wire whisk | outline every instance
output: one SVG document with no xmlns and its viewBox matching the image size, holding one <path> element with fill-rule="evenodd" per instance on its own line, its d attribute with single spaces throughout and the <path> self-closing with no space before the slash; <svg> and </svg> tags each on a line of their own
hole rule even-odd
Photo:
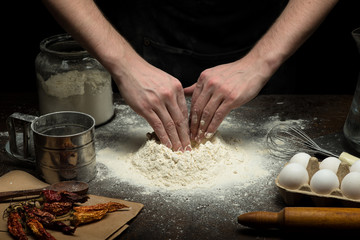
<svg viewBox="0 0 360 240">
<path fill-rule="evenodd" d="M 271 129 L 267 134 L 266 139 L 266 143 L 271 155 L 275 157 L 288 160 L 294 155 L 298 152 L 305 152 L 311 155 L 319 154 L 323 156 L 330 157 L 334 157 L 338 158 L 342 161 L 347 163 L 351 165 L 356 161 L 360 159 L 356 157 L 344 152 L 340 155 L 335 154 L 329 151 L 322 148 L 314 141 L 303 131 L 299 128 L 291 125 L 282 124 L 278 124 Z"/>
</svg>

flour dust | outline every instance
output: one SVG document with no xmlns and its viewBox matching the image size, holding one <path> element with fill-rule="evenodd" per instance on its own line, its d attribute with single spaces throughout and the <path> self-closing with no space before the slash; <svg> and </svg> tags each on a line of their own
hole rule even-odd
<svg viewBox="0 0 360 240">
<path fill-rule="evenodd" d="M 267 151 L 264 146 L 263 138 L 255 138 L 255 141 L 251 141 L 249 136 L 254 134 L 253 126 L 244 124 L 242 128 L 246 128 L 247 133 L 239 133 L 234 129 L 242 129 L 238 122 L 228 116 L 221 125 L 217 134 L 211 139 L 187 152 L 175 152 L 153 140 L 148 140 L 145 134 L 152 130 L 140 119 L 128 111 L 133 111 L 121 105 L 114 106 L 123 113 L 118 120 L 126 127 L 127 135 L 131 135 L 131 138 L 118 145 L 104 146 L 97 152 L 97 162 L 103 167 L 99 168 L 97 179 L 102 180 L 108 178 L 149 189 L 156 189 L 162 191 L 185 190 L 200 191 L 236 185 L 240 189 L 256 183 L 273 175 Z M 266 130 L 281 122 L 275 117 L 262 127 Z"/>
<path fill-rule="evenodd" d="M 148 140 L 144 144 L 138 151 L 128 154 L 123 154 L 111 148 L 106 148 L 99 151 L 97 157 L 97 161 L 108 166 L 110 176 L 124 180 L 130 183 L 141 185 L 148 187 L 157 187 L 170 190 L 204 188 L 228 184 L 232 182 L 241 182 L 245 185 L 250 184 L 252 180 L 268 176 L 268 171 L 264 169 L 260 162 L 249 157 L 247 152 L 243 151 L 240 140 L 233 139 L 227 142 L 218 134 L 210 140 L 196 147 L 191 151 L 181 152 L 175 152 L 153 140 Z"/>
</svg>

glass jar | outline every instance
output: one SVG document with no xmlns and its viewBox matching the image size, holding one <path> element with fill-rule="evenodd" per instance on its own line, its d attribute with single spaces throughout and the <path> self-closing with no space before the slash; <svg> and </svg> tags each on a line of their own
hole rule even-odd
<svg viewBox="0 0 360 240">
<path fill-rule="evenodd" d="M 100 63 L 85 50 L 68 34 L 60 34 L 44 39 L 40 44 L 40 51 L 35 60 L 35 65 L 39 103 L 39 110 L 41 115 L 58 111 L 75 111 L 87 113 L 95 119 L 97 125 L 103 124 L 112 118 L 114 114 L 113 96 L 111 80 L 111 76 Z"/>
<path fill-rule="evenodd" d="M 346 120 L 344 126 L 343 130 L 345 137 L 349 143 L 351 147 L 359 153 L 360 153 L 360 74 L 359 72 L 357 85 L 356 87 L 351 106 Z M 360 27 L 351 32 L 354 40 L 355 40 L 358 49 L 357 49 L 360 54 Z"/>
</svg>

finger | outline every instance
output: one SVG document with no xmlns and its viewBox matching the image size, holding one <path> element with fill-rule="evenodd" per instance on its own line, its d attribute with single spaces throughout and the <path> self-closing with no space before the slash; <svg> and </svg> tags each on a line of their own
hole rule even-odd
<svg viewBox="0 0 360 240">
<path fill-rule="evenodd" d="M 230 106 L 227 106 L 223 101 L 216 110 L 212 118 L 205 131 L 204 132 L 204 137 L 207 138 L 207 139 L 212 137 L 215 133 L 222 122 L 225 118 L 230 112 L 231 110 Z"/>
<path fill-rule="evenodd" d="M 190 121 L 191 119 L 190 127 L 190 131 L 191 139 L 197 141 L 198 143 L 198 139 L 196 138 L 199 134 L 199 132 L 200 122 L 203 110 L 207 104 L 211 96 L 211 91 L 207 90 L 205 90 L 200 84 L 200 86 L 196 88 L 193 95 L 191 110 L 191 116 Z"/>
<path fill-rule="evenodd" d="M 197 83 L 192 86 L 194 86 L 192 97 L 192 103 L 195 103 L 203 90 L 204 86 L 203 80 L 200 79 L 202 78 L 199 78 Z"/>
<path fill-rule="evenodd" d="M 189 119 L 190 121 L 189 126 L 190 124 L 190 137 L 191 141 L 195 141 L 195 138 L 197 134 L 199 123 L 199 108 L 197 105 L 197 101 L 198 97 L 201 93 L 203 88 L 203 84 L 200 78 L 199 79 L 197 83 L 193 85 L 194 87 L 193 93 L 191 101 L 191 107 Z"/>
<path fill-rule="evenodd" d="M 170 106 L 172 107 L 162 107 L 155 110 L 156 113 L 159 117 L 171 142 L 171 149 L 175 151 L 181 150 L 182 146 L 177 130 L 177 125 L 181 124 L 179 118 L 183 117 L 181 112 L 180 112 L 178 108 L 176 109 L 178 110 L 174 110 L 174 107 Z"/>
<path fill-rule="evenodd" d="M 186 150 L 187 151 L 191 150 L 190 132 L 188 122 L 188 110 L 185 97 L 184 96 L 182 91 L 181 94 L 178 95 L 177 99 L 177 103 L 179 107 L 179 111 L 181 112 L 182 116 L 177 113 L 179 112 L 171 112 L 171 116 L 172 116 L 176 124 L 179 137 L 182 144 L 182 150 Z"/>
<path fill-rule="evenodd" d="M 216 97 L 213 95 L 209 100 L 202 112 L 200 120 L 198 132 L 196 138 L 198 142 L 202 140 L 203 140 L 204 136 L 206 138 L 211 138 L 214 132 L 210 132 L 208 131 L 208 127 L 214 116 L 214 115 L 221 104 L 223 100 L 223 97 Z"/>
<path fill-rule="evenodd" d="M 196 87 L 196 83 L 190 86 L 191 87 L 184 88 L 184 92 L 185 96 L 191 96 L 193 94 L 194 90 Z"/>
<path fill-rule="evenodd" d="M 167 133 L 163 124 L 163 123 L 155 112 L 151 110 L 149 113 L 145 114 L 144 113 L 144 117 L 153 129 L 155 133 L 159 139 L 161 143 L 171 149 L 172 148 L 172 144 L 170 139 Z"/>
<path fill-rule="evenodd" d="M 194 141 L 197 134 L 198 129 L 200 120 L 200 114 L 201 114 L 200 110 L 201 110 L 198 102 L 197 101 L 197 96 L 199 96 L 202 89 L 200 87 L 196 87 L 195 92 L 194 90 L 193 96 L 191 102 L 190 116 L 189 117 L 190 123 L 189 121 L 190 129 L 190 138 L 193 142 Z"/>
<path fill-rule="evenodd" d="M 180 94 L 177 95 L 177 104 L 179 107 L 179 108 L 183 115 L 186 120 L 188 119 L 188 110 L 186 100 L 184 94 L 183 90 L 182 92 L 181 90 Z"/>
</svg>

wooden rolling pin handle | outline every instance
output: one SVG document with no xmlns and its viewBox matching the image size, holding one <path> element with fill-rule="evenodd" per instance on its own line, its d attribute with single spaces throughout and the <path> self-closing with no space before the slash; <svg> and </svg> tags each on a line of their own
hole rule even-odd
<svg viewBox="0 0 360 240">
<path fill-rule="evenodd" d="M 279 213 L 282 213 L 280 212 L 278 213 L 274 212 L 249 212 L 238 216 L 238 223 L 239 223 L 246 226 L 254 228 L 266 228 L 264 229 L 273 228 L 277 228 L 281 225 L 282 219 L 278 219 L 280 218 L 284 215 Z"/>
<path fill-rule="evenodd" d="M 352 230 L 356 229 L 360 230 L 360 208 L 336 208 L 314 207 L 287 207 L 279 212 L 252 212 L 243 214 L 238 217 L 238 222 L 243 225 L 254 228 L 296 228 L 319 229 L 339 229 L 343 230 L 347 229 Z"/>
</svg>

